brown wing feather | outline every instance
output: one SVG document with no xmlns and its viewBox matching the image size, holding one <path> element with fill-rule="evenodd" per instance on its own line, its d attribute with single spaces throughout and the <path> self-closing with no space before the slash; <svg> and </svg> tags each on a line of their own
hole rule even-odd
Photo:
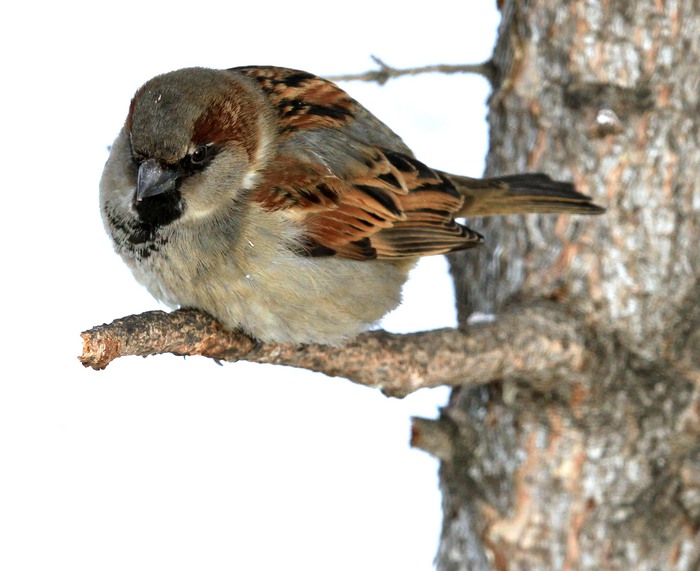
<svg viewBox="0 0 700 571">
<path fill-rule="evenodd" d="M 311 255 L 336 255 L 352 259 L 403 258 L 442 253 L 477 246 L 481 241 L 481 236 L 456 222 L 453 214 L 461 207 L 462 199 L 448 178 L 435 172 L 411 157 L 395 152 L 373 149 L 376 160 L 372 166 L 342 178 L 327 173 L 318 165 L 301 163 L 297 158 L 281 158 L 258 186 L 257 199 L 264 207 L 273 210 L 285 210 L 306 227 L 306 254 Z"/>
<path fill-rule="evenodd" d="M 244 67 L 231 70 L 255 80 L 277 110 L 282 143 L 278 152 L 257 186 L 256 199 L 266 209 L 284 211 L 307 228 L 303 253 L 316 256 L 335 255 L 353 259 L 404 258 L 448 252 L 478 245 L 482 237 L 454 221 L 455 213 L 461 208 L 463 200 L 448 177 L 429 168 L 412 157 L 400 138 L 332 82 L 302 71 L 271 67 Z"/>
</svg>

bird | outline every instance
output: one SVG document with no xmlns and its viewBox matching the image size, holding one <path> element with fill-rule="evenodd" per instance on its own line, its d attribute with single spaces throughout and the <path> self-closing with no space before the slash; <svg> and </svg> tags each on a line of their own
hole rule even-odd
<svg viewBox="0 0 700 571">
<path fill-rule="evenodd" d="M 112 146 L 100 182 L 100 207 L 103 221 L 115 249 L 141 284 L 157 299 L 172 307 L 194 308 L 211 315 L 230 331 L 241 331 L 260 342 L 339 345 L 369 329 L 401 303 L 401 289 L 418 257 L 459 251 L 481 245 L 484 237 L 465 226 L 464 218 L 520 213 L 600 214 L 604 210 L 568 182 L 559 182 L 540 172 L 480 179 L 446 173 L 421 163 L 398 135 L 333 82 L 304 71 L 271 66 L 247 66 L 221 70 L 197 67 L 168 72 L 150 79 L 133 95 L 125 122 Z"/>
</svg>

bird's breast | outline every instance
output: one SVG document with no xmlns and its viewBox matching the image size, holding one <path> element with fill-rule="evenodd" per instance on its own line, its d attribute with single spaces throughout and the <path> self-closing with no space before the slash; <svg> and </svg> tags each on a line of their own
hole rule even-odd
<svg viewBox="0 0 700 571">
<path fill-rule="evenodd" d="M 171 306 L 193 307 L 211 314 L 230 330 L 240 329 L 262 341 L 293 343 L 315 343 L 336 344 L 365 330 L 400 303 L 401 289 L 413 261 L 398 262 L 385 260 L 357 261 L 334 257 L 311 258 L 299 255 L 297 228 L 275 213 L 253 211 L 236 230 L 223 229 L 219 236 L 209 228 L 206 232 L 201 228 L 182 228 L 172 233 L 156 253 L 142 260 L 134 273 L 153 295 Z"/>
</svg>

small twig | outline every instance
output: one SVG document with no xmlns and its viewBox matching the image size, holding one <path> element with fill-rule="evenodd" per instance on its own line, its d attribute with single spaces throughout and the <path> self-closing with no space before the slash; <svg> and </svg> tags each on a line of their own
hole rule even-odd
<svg viewBox="0 0 700 571">
<path fill-rule="evenodd" d="M 378 388 L 391 395 L 402 396 L 424 387 L 486 383 L 498 379 L 536 377 L 539 383 L 560 382 L 584 366 L 587 354 L 585 340 L 578 324 L 570 318 L 551 308 L 536 307 L 511 311 L 492 323 L 470 326 L 467 331 L 444 329 L 401 335 L 378 331 L 368 332 L 340 347 L 317 345 L 294 346 L 270 343 L 260 344 L 244 334 L 228 332 L 209 316 L 193 310 L 180 310 L 170 313 L 156 311 L 127 317 L 82 333 L 84 345 L 80 360 L 87 367 L 103 369 L 114 359 L 127 355 L 147 356 L 162 353 L 181 355 L 200 355 L 223 361 L 243 360 L 301 367 L 334 376 L 342 376 L 361 384 Z"/>
<path fill-rule="evenodd" d="M 455 428 L 447 419 L 443 418 L 436 420 L 417 417 L 411 417 L 411 434 L 410 445 L 415 448 L 422 450 L 441 460 L 443 462 L 448 462 L 452 460 L 454 451 L 453 444 Z"/>
<path fill-rule="evenodd" d="M 384 84 L 390 79 L 406 75 L 414 75 L 437 72 L 446 74 L 461 73 L 472 73 L 481 75 L 485 77 L 491 82 L 493 77 L 493 66 L 490 60 L 486 62 L 478 64 L 461 64 L 457 65 L 445 64 L 440 64 L 404 69 L 398 69 L 390 66 L 376 56 L 371 56 L 374 61 L 379 66 L 379 70 L 370 70 L 366 72 L 358 74 L 351 74 L 332 76 L 328 78 L 334 81 L 350 81 L 359 80 L 372 82 L 376 82 L 380 85 Z"/>
</svg>

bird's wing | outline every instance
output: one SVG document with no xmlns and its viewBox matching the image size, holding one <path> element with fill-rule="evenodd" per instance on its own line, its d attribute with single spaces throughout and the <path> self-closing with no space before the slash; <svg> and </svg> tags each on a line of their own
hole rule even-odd
<svg viewBox="0 0 700 571">
<path fill-rule="evenodd" d="M 475 246 L 481 242 L 481 236 L 454 221 L 454 213 L 460 209 L 463 200 L 448 177 L 417 161 L 398 136 L 333 83 L 304 72 L 270 67 L 234 69 L 257 81 L 278 112 L 281 141 L 277 154 L 265 171 L 256 189 L 256 199 L 265 209 L 283 211 L 307 228 L 302 251 L 309 256 L 336 255 L 352 259 L 401 258 L 443 253 Z"/>
</svg>

